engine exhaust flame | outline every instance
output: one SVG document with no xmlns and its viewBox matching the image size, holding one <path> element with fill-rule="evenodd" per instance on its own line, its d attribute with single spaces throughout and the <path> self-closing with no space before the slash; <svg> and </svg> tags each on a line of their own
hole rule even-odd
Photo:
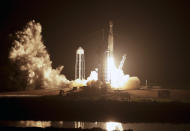
<svg viewBox="0 0 190 131">
<path fill-rule="evenodd" d="M 136 77 L 131 77 L 127 74 L 124 74 L 123 70 L 121 69 L 123 68 L 117 68 L 115 65 L 114 58 L 110 56 L 111 57 L 107 57 L 107 66 L 106 68 L 110 75 L 109 79 L 110 78 L 109 82 L 110 81 L 111 88 L 116 89 L 132 89 L 139 88 L 140 86 L 140 80 Z"/>
<path fill-rule="evenodd" d="M 129 75 L 124 75 L 123 71 L 122 69 L 118 69 L 115 65 L 113 57 L 110 57 L 108 58 L 109 62 L 108 67 L 106 68 L 108 68 L 111 75 L 110 79 L 111 83 L 111 87 L 114 88 L 119 88 L 123 87 L 126 82 L 128 81 L 129 77 Z"/>
</svg>

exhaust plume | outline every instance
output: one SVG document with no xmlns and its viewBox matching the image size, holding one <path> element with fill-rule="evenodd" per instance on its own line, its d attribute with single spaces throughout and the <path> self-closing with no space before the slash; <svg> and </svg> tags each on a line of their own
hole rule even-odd
<svg viewBox="0 0 190 131">
<path fill-rule="evenodd" d="M 42 29 L 41 25 L 33 20 L 33 21 L 28 22 L 24 29 L 21 31 L 16 32 L 16 40 L 13 41 L 13 45 L 10 51 L 9 58 L 11 62 L 19 66 L 20 71 L 26 72 L 27 89 L 45 88 L 62 87 L 63 87 L 68 84 L 70 84 L 69 80 L 67 80 L 65 76 L 61 74 L 61 72 L 63 68 L 63 66 L 61 66 L 55 69 L 52 68 L 52 62 L 44 44 L 42 40 L 42 34 L 41 36 Z"/>
<path fill-rule="evenodd" d="M 137 77 L 130 77 L 126 83 L 123 84 L 125 85 L 119 88 L 123 89 L 127 89 L 125 90 L 134 89 L 139 89 L 140 87 L 140 79 Z"/>
</svg>

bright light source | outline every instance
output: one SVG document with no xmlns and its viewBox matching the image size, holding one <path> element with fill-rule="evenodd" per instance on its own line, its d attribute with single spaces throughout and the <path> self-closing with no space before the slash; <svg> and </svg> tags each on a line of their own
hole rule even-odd
<svg viewBox="0 0 190 131">
<path fill-rule="evenodd" d="M 127 82 L 129 79 L 129 75 L 125 75 L 122 69 L 123 68 L 117 68 L 115 65 L 114 58 L 110 56 L 108 56 L 106 62 L 107 60 L 107 66 L 106 68 L 108 76 L 107 77 L 110 82 L 112 88 L 120 88 L 124 87 Z"/>
<path fill-rule="evenodd" d="M 115 131 L 115 130 L 119 131 L 123 131 L 123 127 L 122 127 L 121 123 L 115 122 L 107 122 L 106 125 L 106 130 L 109 131 Z"/>
</svg>

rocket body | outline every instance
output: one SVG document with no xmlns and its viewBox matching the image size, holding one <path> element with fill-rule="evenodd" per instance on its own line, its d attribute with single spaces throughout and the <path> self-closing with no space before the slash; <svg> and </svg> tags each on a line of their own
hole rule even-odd
<svg viewBox="0 0 190 131">
<path fill-rule="evenodd" d="M 113 57 L 113 24 L 111 20 L 109 23 L 109 28 L 108 41 L 108 51 L 110 52 L 110 56 Z"/>
<path fill-rule="evenodd" d="M 108 46 L 106 52 L 104 53 L 106 53 L 105 68 L 105 76 L 104 78 L 105 82 L 111 84 L 111 79 L 113 74 L 112 73 L 112 63 L 111 59 L 112 60 L 114 55 L 113 54 L 113 24 L 111 20 L 109 23 L 109 28 L 108 39 L 107 43 L 108 41 Z"/>
</svg>

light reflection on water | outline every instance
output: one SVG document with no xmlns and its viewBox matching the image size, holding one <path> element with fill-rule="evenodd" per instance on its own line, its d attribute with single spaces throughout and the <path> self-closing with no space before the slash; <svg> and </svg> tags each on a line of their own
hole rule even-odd
<svg viewBox="0 0 190 131">
<path fill-rule="evenodd" d="M 123 131 L 123 128 L 121 123 L 117 122 L 106 122 L 106 130 L 108 131 L 112 131 L 116 130 L 119 131 Z"/>
<path fill-rule="evenodd" d="M 50 127 L 51 126 L 51 122 L 49 121 L 20 121 L 21 128 L 22 127 L 39 127 L 43 128 Z M 19 125 L 18 124 L 18 126 L 19 126 Z"/>
<path fill-rule="evenodd" d="M 39 127 L 44 128 L 48 127 L 63 128 L 79 128 L 83 129 L 100 128 L 108 130 L 106 131 L 111 131 L 115 130 L 120 131 L 131 129 L 134 131 L 145 131 L 149 130 L 160 131 L 160 130 L 165 131 L 171 130 L 173 131 L 177 131 L 181 130 L 185 131 L 189 131 L 190 127 L 190 124 L 173 124 L 165 123 L 167 124 L 157 123 L 127 123 L 111 122 L 82 122 L 76 121 L 72 122 L 60 121 L 0 121 L 0 126 L 19 127 Z"/>
<path fill-rule="evenodd" d="M 103 129 L 106 129 L 108 131 L 115 131 L 115 130 L 119 131 L 123 131 L 122 123 L 116 122 L 102 122 L 104 123 L 100 122 L 93 122 L 95 123 L 90 122 L 86 123 L 87 122 L 74 122 L 75 126 L 75 128 L 83 128 L 81 129 L 90 128 L 99 127 Z M 87 126 L 89 127 L 86 127 Z"/>
</svg>

